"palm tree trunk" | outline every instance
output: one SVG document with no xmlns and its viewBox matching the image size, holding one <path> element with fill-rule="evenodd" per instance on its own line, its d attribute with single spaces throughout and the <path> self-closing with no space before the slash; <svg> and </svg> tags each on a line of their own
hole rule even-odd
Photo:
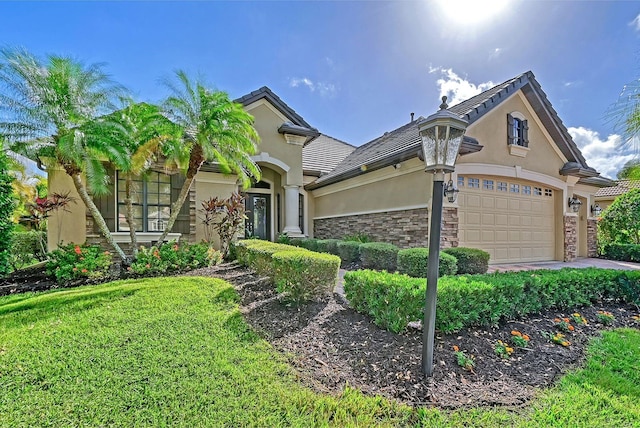
<svg viewBox="0 0 640 428">
<path fill-rule="evenodd" d="M 191 177 L 188 173 L 187 176 L 182 186 L 177 200 L 172 203 L 171 208 L 171 213 L 164 231 L 163 232 L 158 241 L 161 243 L 165 241 L 169 232 L 170 232 L 189 193 L 192 184 L 195 180 L 195 173 Z"/>
<path fill-rule="evenodd" d="M 131 186 L 132 178 L 130 173 L 126 174 L 125 189 L 125 193 L 126 215 L 126 220 L 129 226 L 130 237 L 131 241 L 132 250 L 134 258 L 137 257 L 138 249 L 136 232 L 134 224 L 133 210 L 133 206 L 131 198 Z"/>
<path fill-rule="evenodd" d="M 98 228 L 106 240 L 114 249 L 118 255 L 123 261 L 127 262 L 127 257 L 119 245 L 114 240 L 103 217 L 88 193 L 82 181 L 80 174 L 76 173 L 71 176 L 73 180 L 76 189 L 80 197 L 83 201 L 91 214 L 98 227 Z"/>
</svg>

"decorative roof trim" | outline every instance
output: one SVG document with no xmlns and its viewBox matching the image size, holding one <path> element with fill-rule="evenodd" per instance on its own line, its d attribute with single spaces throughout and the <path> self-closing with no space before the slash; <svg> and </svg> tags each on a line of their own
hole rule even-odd
<svg viewBox="0 0 640 428">
<path fill-rule="evenodd" d="M 266 85 L 256 90 L 235 100 L 237 102 L 247 106 L 261 99 L 266 99 L 271 104 L 294 124 L 300 126 L 317 131 L 318 130 L 314 128 L 308 123 L 297 113 L 283 101 L 272 91 Z"/>
</svg>

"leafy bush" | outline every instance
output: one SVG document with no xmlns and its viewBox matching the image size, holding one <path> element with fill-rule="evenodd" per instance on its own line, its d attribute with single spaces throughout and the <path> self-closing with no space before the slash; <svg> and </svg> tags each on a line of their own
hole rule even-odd
<svg viewBox="0 0 640 428">
<path fill-rule="evenodd" d="M 318 239 L 317 242 L 317 249 L 316 251 L 324 253 L 328 253 L 336 255 L 337 251 L 337 243 L 341 240 L 335 239 Z M 333 247 L 333 252 L 329 250 Z"/>
<path fill-rule="evenodd" d="M 312 251 L 317 251 L 318 249 L 318 243 L 317 245 L 318 240 L 314 238 L 293 238 L 295 239 L 291 239 L 291 245 L 292 245 Z"/>
<path fill-rule="evenodd" d="M 359 248 L 362 265 L 363 268 L 380 270 L 395 271 L 396 267 L 399 248 L 393 244 L 378 242 L 374 242 L 361 244 Z"/>
<path fill-rule="evenodd" d="M 633 189 L 628 192 L 618 197 L 602 214 L 598 225 L 601 238 L 604 240 L 604 244 L 612 243 L 629 244 L 640 244 L 640 189 Z"/>
<path fill-rule="evenodd" d="M 398 251 L 397 262 L 397 268 L 398 272 L 414 277 L 425 278 L 427 273 L 429 250 L 426 248 L 411 248 Z M 446 253 L 440 252 L 439 257 L 439 276 L 450 275 L 455 275 L 457 271 L 457 263 L 456 258 Z"/>
<path fill-rule="evenodd" d="M 447 276 L 438 281 L 436 328 L 445 333 L 476 325 L 488 326 L 496 324 L 500 319 L 518 317 L 551 309 L 565 310 L 594 303 L 606 298 L 634 302 L 640 300 L 640 271 L 625 271 L 591 268 L 496 273 L 468 276 Z M 356 310 L 371 315 L 377 325 L 395 332 L 402 331 L 410 321 L 422 319 L 425 299 L 426 281 L 399 274 L 365 270 L 345 273 L 344 286 L 346 295 L 350 303 Z"/>
<path fill-rule="evenodd" d="M 277 252 L 272 255 L 274 275 L 273 279 L 279 293 L 285 293 L 286 299 L 297 304 L 301 302 L 320 298 L 331 293 L 335 285 L 341 260 L 333 255 L 316 253 L 306 250 L 297 250 L 295 251 L 285 251 Z"/>
<path fill-rule="evenodd" d="M 11 265 L 14 270 L 20 269 L 35 262 L 46 260 L 46 252 L 47 244 L 45 231 L 31 230 L 33 231 L 13 232 L 13 242 L 10 260 Z"/>
<path fill-rule="evenodd" d="M 238 241 L 236 245 L 236 253 L 238 262 L 255 270 L 258 274 L 273 277 L 272 255 L 277 252 L 284 251 L 297 251 L 298 248 L 290 245 L 274 243 L 269 241 L 253 239 Z"/>
<path fill-rule="evenodd" d="M 343 263 L 347 264 L 352 263 L 358 261 L 360 256 L 359 249 L 361 243 L 357 241 L 341 241 L 336 244 L 337 248 L 338 255 Z"/>
<path fill-rule="evenodd" d="M 9 260 L 12 247 L 12 231 L 13 229 L 12 216 L 15 205 L 15 201 L 12 195 L 13 189 L 11 184 L 13 180 L 12 176 L 8 172 L 8 159 L 4 151 L 0 153 L 0 276 L 8 274 L 10 270 Z"/>
<path fill-rule="evenodd" d="M 623 261 L 640 262 L 640 245 L 636 244 L 624 244 L 610 243 L 604 245 L 602 249 L 602 256 L 607 259 Z"/>
<path fill-rule="evenodd" d="M 222 261 L 222 253 L 205 244 L 195 244 L 168 242 L 159 246 L 153 246 L 149 248 L 142 246 L 135 260 L 127 269 L 128 271 L 138 275 L 158 275 L 178 271 L 210 266 L 218 264 Z"/>
<path fill-rule="evenodd" d="M 344 236 L 342 240 L 345 241 L 350 241 L 362 243 L 367 243 L 371 242 L 371 237 L 361 232 L 357 232 L 352 234 Z"/>
<path fill-rule="evenodd" d="M 209 243 L 213 242 L 214 232 L 219 236 L 221 251 L 224 258 L 228 257 L 231 245 L 243 224 L 246 218 L 245 211 L 244 196 L 234 191 L 229 198 L 224 199 L 213 196 L 208 200 L 201 202 L 203 215 L 202 221 L 204 225 L 205 235 L 205 240 Z"/>
<path fill-rule="evenodd" d="M 57 282 L 60 283 L 81 279 L 99 280 L 107 277 L 112 261 L 112 254 L 108 251 L 103 251 L 99 245 L 85 245 L 69 244 L 60 247 L 48 254 L 48 261 L 46 266 L 48 274 L 55 276 Z"/>
<path fill-rule="evenodd" d="M 485 274 L 488 270 L 488 264 L 490 256 L 489 253 L 479 249 L 462 247 L 457 247 L 453 248 L 448 248 L 441 250 L 445 253 L 454 256 L 457 261 L 457 274 Z"/>
</svg>

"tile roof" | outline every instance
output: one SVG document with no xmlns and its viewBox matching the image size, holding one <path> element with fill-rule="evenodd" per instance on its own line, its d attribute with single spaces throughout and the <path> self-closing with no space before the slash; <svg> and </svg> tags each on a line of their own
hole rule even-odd
<svg viewBox="0 0 640 428">
<path fill-rule="evenodd" d="M 577 172 L 584 176 L 598 176 L 597 171 L 587 165 L 585 160 L 535 78 L 531 71 L 519 75 L 449 108 L 449 110 L 465 118 L 471 124 L 515 93 L 521 89 L 538 114 L 540 118 L 549 131 L 555 142 Z M 383 160 L 405 155 L 413 158 L 418 151 L 421 141 L 418 130 L 418 119 L 383 135 L 357 148 L 329 173 L 315 181 L 310 187 L 315 188 L 330 184 L 351 177 L 364 167 L 375 163 L 379 168 L 387 164 Z"/>
<path fill-rule="evenodd" d="M 303 171 L 316 171 L 322 174 L 327 174 L 357 148 L 347 143 L 324 134 L 321 135 L 303 147 L 302 160 Z"/>
<path fill-rule="evenodd" d="M 627 192 L 632 189 L 639 188 L 640 190 L 640 180 L 619 180 L 616 186 L 606 187 L 600 189 L 595 193 L 595 197 L 619 196 Z"/>
</svg>

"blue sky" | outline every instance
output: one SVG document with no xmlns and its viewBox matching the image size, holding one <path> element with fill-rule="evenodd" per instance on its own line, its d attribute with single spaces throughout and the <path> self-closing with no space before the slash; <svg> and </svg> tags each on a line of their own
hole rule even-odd
<svg viewBox="0 0 640 428">
<path fill-rule="evenodd" d="M 139 100 L 160 101 L 167 93 L 159 81 L 177 69 L 200 74 L 213 86 L 237 98 L 266 84 L 319 131 L 358 146 L 409 121 L 410 112 L 426 116 L 438 109 L 440 94 L 447 93 L 454 100 L 467 98 L 484 89 L 531 69 L 590 164 L 609 178 L 633 155 L 632 148 L 618 148 L 621 139 L 604 119 L 607 109 L 615 102 L 624 85 L 640 77 L 640 2 L 548 1 L 496 0 L 457 4 L 459 0 L 369 2 L 0 2 L 0 46 L 21 46 L 38 55 L 52 53 L 72 55 L 88 63 L 103 61 L 112 77 L 130 88 Z"/>
</svg>

